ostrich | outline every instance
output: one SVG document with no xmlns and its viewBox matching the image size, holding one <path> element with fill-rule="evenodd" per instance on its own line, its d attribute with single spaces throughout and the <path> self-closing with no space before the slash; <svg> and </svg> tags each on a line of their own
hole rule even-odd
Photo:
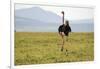
<svg viewBox="0 0 100 69">
<path fill-rule="evenodd" d="M 61 12 L 63 16 L 62 19 L 63 24 L 59 26 L 58 30 L 59 34 L 62 38 L 62 44 L 61 51 L 63 51 L 65 41 L 64 40 L 64 36 L 68 37 L 69 33 L 70 31 L 71 33 L 71 27 L 69 25 L 69 21 L 67 19 L 64 24 L 64 11 L 63 11 Z"/>
</svg>

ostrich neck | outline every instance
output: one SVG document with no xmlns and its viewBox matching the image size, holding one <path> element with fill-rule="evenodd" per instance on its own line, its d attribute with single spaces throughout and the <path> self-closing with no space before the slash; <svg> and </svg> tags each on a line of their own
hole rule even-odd
<svg viewBox="0 0 100 69">
<path fill-rule="evenodd" d="M 63 23 L 64 25 L 64 13 L 63 15 L 63 19 L 62 17 Z"/>
</svg>

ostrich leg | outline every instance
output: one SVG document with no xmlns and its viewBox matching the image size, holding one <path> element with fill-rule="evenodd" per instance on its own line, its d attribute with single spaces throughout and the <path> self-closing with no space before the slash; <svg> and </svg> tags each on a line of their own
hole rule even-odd
<svg viewBox="0 0 100 69">
<path fill-rule="evenodd" d="M 62 44 L 61 51 L 63 51 L 64 47 L 64 42 L 65 44 L 64 37 L 64 33 L 62 31 Z M 64 11 L 61 12 L 63 16 L 62 17 L 62 22 L 64 25 Z"/>
</svg>

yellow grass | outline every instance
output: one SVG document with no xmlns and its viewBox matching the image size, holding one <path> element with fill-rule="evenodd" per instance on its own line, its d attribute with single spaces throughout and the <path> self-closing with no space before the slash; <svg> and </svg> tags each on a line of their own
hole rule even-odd
<svg viewBox="0 0 100 69">
<path fill-rule="evenodd" d="M 61 39 L 61 38 L 58 33 L 48 32 L 15 32 L 15 57 L 14 62 L 15 60 L 15 65 L 24 65 L 28 64 L 26 65 L 33 64 L 41 64 L 54 63 L 71 62 L 88 61 L 93 61 L 94 59 L 94 34 L 92 33 L 70 33 L 70 35 L 64 46 L 64 51 L 62 52 L 60 51 L 62 42 Z M 66 53 L 66 48 L 69 51 L 67 52 Z"/>
</svg>

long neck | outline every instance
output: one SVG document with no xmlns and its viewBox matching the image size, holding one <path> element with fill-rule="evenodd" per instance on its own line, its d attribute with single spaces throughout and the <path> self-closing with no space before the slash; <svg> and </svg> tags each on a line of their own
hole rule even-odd
<svg viewBox="0 0 100 69">
<path fill-rule="evenodd" d="M 62 19 L 63 25 L 64 23 L 64 13 Z"/>
</svg>

